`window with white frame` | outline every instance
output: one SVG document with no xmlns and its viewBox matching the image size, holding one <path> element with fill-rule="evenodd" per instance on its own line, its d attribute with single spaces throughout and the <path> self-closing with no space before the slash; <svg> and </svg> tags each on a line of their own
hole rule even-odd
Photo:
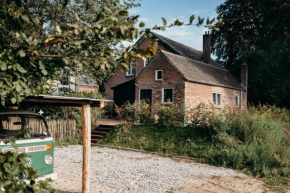
<svg viewBox="0 0 290 193">
<path fill-rule="evenodd" d="M 241 96 L 237 95 L 235 97 L 235 103 L 236 107 L 239 107 L 240 105 L 240 97 Z"/>
<path fill-rule="evenodd" d="M 133 76 L 134 74 L 134 70 L 132 66 L 130 64 L 128 67 L 129 70 L 126 72 L 126 76 Z"/>
<path fill-rule="evenodd" d="M 162 103 L 172 103 L 173 101 L 173 89 L 162 89 Z"/>
<path fill-rule="evenodd" d="M 155 80 L 162 80 L 163 78 L 163 71 L 161 70 L 156 70 L 155 76 Z"/>
<path fill-rule="evenodd" d="M 149 64 L 150 60 L 150 58 L 146 58 L 144 61 L 144 67 L 145 67 Z"/>
<path fill-rule="evenodd" d="M 60 84 L 64 86 L 68 86 L 70 84 L 70 80 L 69 73 L 68 72 L 64 72 L 60 77 Z"/>
<path fill-rule="evenodd" d="M 219 93 L 213 93 L 213 104 L 217 106 L 220 106 L 221 104 L 221 94 Z"/>
<path fill-rule="evenodd" d="M 151 58 L 146 58 L 144 61 L 144 67 L 146 67 L 152 59 L 154 56 L 155 55 L 151 55 Z"/>
</svg>

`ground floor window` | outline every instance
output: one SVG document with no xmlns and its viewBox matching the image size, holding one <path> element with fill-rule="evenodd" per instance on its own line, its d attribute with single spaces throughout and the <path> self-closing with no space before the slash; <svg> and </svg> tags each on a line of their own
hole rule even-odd
<svg viewBox="0 0 290 193">
<path fill-rule="evenodd" d="M 163 89 L 162 92 L 162 103 L 172 103 L 173 101 L 173 89 Z"/>
<path fill-rule="evenodd" d="M 217 106 L 220 106 L 221 104 L 221 94 L 219 93 L 213 93 L 213 104 Z"/>
</svg>

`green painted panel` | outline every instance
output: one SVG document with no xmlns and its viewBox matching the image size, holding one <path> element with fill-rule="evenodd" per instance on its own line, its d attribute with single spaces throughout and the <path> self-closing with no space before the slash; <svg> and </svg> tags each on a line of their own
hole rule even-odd
<svg viewBox="0 0 290 193">
<path fill-rule="evenodd" d="M 42 139 L 38 139 L 40 140 L 36 142 L 30 142 L 19 144 L 17 144 L 19 148 L 23 147 L 27 147 L 43 145 L 51 145 L 53 149 L 41 151 L 31 152 L 26 153 L 31 156 L 30 158 L 32 162 L 32 168 L 36 170 L 40 176 L 49 174 L 53 172 L 53 167 L 54 163 L 47 165 L 44 160 L 46 155 L 52 155 L 52 156 L 54 160 L 54 146 L 53 141 L 43 141 Z M 0 145 L 0 149 L 3 148 L 14 148 L 10 145 Z"/>
</svg>

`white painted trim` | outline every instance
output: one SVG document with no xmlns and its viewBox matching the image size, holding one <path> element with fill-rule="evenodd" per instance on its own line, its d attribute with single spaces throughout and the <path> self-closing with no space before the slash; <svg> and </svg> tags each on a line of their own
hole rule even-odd
<svg viewBox="0 0 290 193">
<path fill-rule="evenodd" d="M 52 180 L 56 180 L 57 178 L 57 173 L 53 172 L 55 173 L 48 174 L 44 176 L 39 177 L 36 179 L 37 183 L 39 181 L 44 181 L 45 179 L 49 179 L 50 178 Z"/>
<path fill-rule="evenodd" d="M 162 99 L 161 103 L 164 104 L 173 104 L 174 102 L 174 89 L 172 88 L 162 88 Z M 164 102 L 164 90 L 167 89 L 172 89 L 172 102 Z"/>
<path fill-rule="evenodd" d="M 39 138 L 31 139 L 26 139 L 16 140 L 16 144 L 20 144 L 31 143 L 44 142 L 53 141 L 53 138 L 52 137 L 48 137 L 43 139 Z M 1 141 L 0 144 L 1 145 L 10 145 L 8 144 L 10 143 L 6 144 L 5 143 Z"/>
<path fill-rule="evenodd" d="M 212 97 L 213 97 L 213 93 L 214 94 L 216 94 L 216 103 L 217 103 L 217 96 L 219 93 L 220 97 L 220 104 L 215 104 L 214 105 L 214 100 L 213 103 L 214 106 L 221 106 L 222 104 L 222 94 L 219 92 L 213 92 Z M 212 98 L 212 100 L 214 99 Z"/>
<path fill-rule="evenodd" d="M 126 76 L 134 76 L 134 70 L 132 66 L 130 64 L 129 69 L 129 70 L 130 71 L 126 72 Z"/>
<path fill-rule="evenodd" d="M 236 94 L 234 100 L 235 98 L 235 105 L 236 107 L 240 107 L 241 102 L 240 99 L 240 95 L 238 94 Z M 236 99 L 238 96 L 238 106 L 236 103 Z"/>
<path fill-rule="evenodd" d="M 159 81 L 162 80 L 163 80 L 163 70 L 155 70 L 155 80 Z M 157 79 L 158 77 L 158 72 L 161 71 L 162 72 L 162 76 L 161 79 Z"/>
</svg>

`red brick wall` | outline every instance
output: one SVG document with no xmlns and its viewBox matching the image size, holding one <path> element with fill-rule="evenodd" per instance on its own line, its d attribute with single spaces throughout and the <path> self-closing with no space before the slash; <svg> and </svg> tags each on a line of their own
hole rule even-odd
<svg viewBox="0 0 290 193">
<path fill-rule="evenodd" d="M 173 102 L 176 103 L 184 103 L 184 94 L 185 96 L 184 89 L 185 82 L 184 80 L 179 74 L 169 63 L 163 56 L 157 55 L 156 57 L 142 73 L 138 78 L 136 84 L 136 89 L 135 100 L 136 102 L 140 102 L 139 97 L 140 99 L 140 90 L 143 89 L 152 89 L 152 115 L 156 115 L 156 109 L 155 111 L 154 105 L 162 103 L 162 88 L 172 88 L 173 90 Z M 163 80 L 155 80 L 155 71 L 158 70 L 163 70 Z"/>
<path fill-rule="evenodd" d="M 121 84 L 130 80 L 134 79 L 134 76 L 126 76 L 126 72 L 124 70 L 120 70 L 120 71 L 114 73 L 110 75 L 110 76 L 107 80 L 105 84 L 105 94 L 107 99 L 109 99 L 113 100 L 113 90 L 111 88 L 114 86 Z"/>
<path fill-rule="evenodd" d="M 185 106 L 188 108 L 193 108 L 195 107 L 202 102 L 208 104 L 213 103 L 213 93 L 220 93 L 221 95 L 221 108 L 226 106 L 231 108 L 236 107 L 235 102 L 235 96 L 238 95 L 240 96 L 240 102 L 242 99 L 242 106 L 245 107 L 247 103 L 246 94 L 245 92 L 242 92 L 242 98 L 241 96 L 241 92 L 242 91 L 225 88 L 214 86 L 199 84 L 189 82 L 185 82 Z"/>
<path fill-rule="evenodd" d="M 76 92 L 94 92 L 99 90 L 95 87 L 89 86 L 80 85 L 79 87 L 78 85 L 78 91 Z"/>
<path fill-rule="evenodd" d="M 133 78 L 137 77 L 144 67 L 144 61 L 141 59 L 137 59 L 136 64 L 134 71 L 134 76 L 130 76 L 128 77 L 126 76 L 126 72 L 122 70 L 116 72 L 109 77 L 106 82 L 105 87 L 105 94 L 107 99 L 113 99 L 113 91 L 111 88 L 116 85 L 118 85 L 133 79 Z M 143 49 L 141 48 L 146 48 L 150 43 L 151 42 L 151 38 L 148 38 L 144 39 L 139 43 L 138 48 Z M 158 45 L 159 49 L 167 50 L 168 51 L 163 45 L 159 43 Z"/>
</svg>

